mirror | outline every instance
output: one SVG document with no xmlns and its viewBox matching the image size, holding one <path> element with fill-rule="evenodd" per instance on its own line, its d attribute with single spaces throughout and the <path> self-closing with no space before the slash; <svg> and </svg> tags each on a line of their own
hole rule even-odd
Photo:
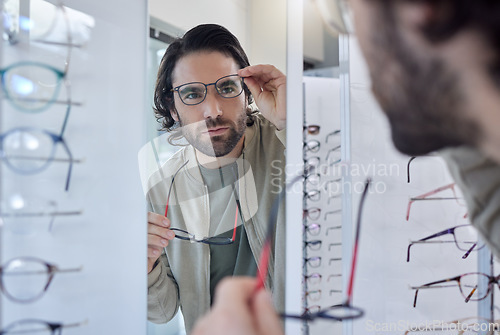
<svg viewBox="0 0 500 335">
<path fill-rule="evenodd" d="M 234 163 L 222 162 L 223 168 L 204 167 L 202 158 L 210 155 L 200 156 L 195 143 L 189 135 L 171 144 L 169 140 L 170 134 L 161 131 L 152 109 L 154 90 L 158 68 L 166 48 L 178 37 L 199 24 L 214 23 L 227 28 L 239 41 L 251 64 L 271 64 L 286 75 L 286 0 L 281 0 L 270 3 L 265 1 L 221 0 L 207 2 L 200 0 L 188 2 L 151 0 L 149 4 L 150 14 L 149 73 L 148 94 L 151 98 L 147 109 L 149 139 L 139 154 L 140 167 L 144 190 L 151 211 L 163 215 L 167 212 L 177 238 L 167 242 L 166 256 L 162 256 L 149 275 L 148 315 L 154 322 L 148 322 L 148 334 L 181 334 L 189 331 L 196 319 L 209 310 L 215 283 L 228 273 L 255 275 L 263 240 L 267 229 L 269 213 L 273 200 L 277 198 L 284 182 L 284 131 L 280 132 L 261 116 L 257 116 L 253 125 L 247 125 L 244 135 L 238 143 L 244 144 L 244 148 Z M 278 222 L 266 285 L 273 288 L 276 307 L 282 310 L 284 290 L 284 200 L 278 212 Z M 233 75 L 241 66 L 232 58 L 227 72 L 210 78 L 201 76 L 210 66 L 204 63 L 210 54 L 203 54 L 190 65 L 194 73 L 174 72 L 173 85 L 180 81 L 176 86 L 195 81 L 215 84 L 220 95 L 240 87 L 237 80 L 228 79 L 220 80 L 219 76 Z M 188 93 L 173 92 L 174 104 L 182 123 L 185 110 L 201 110 L 196 107 L 183 104 L 183 97 L 187 102 L 200 87 L 190 85 Z M 201 122 L 184 121 L 182 134 L 196 133 L 199 127 L 212 125 Z M 244 94 L 222 100 L 225 105 L 238 101 L 244 105 L 247 100 L 243 84 Z M 214 92 L 208 85 L 205 101 L 196 106 L 202 108 L 212 101 Z M 216 53 L 213 69 L 219 64 L 220 54 Z M 221 243 L 207 244 L 206 236 Z M 184 64 L 185 56 L 176 63 L 176 67 Z M 180 310 L 172 317 L 179 303 Z M 232 242 L 227 245 L 221 237 Z M 228 86 L 229 80 L 237 86 Z M 224 268 L 219 264 L 231 264 Z M 227 256 L 238 254 L 237 258 Z M 212 140 L 215 148 L 217 140 Z M 160 295 L 163 302 L 158 303 Z M 168 309 L 169 313 L 160 312 Z"/>
</svg>

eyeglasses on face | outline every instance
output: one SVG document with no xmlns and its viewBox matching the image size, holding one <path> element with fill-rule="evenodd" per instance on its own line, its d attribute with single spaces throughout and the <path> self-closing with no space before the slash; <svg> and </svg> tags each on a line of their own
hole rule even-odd
<svg viewBox="0 0 500 335">
<path fill-rule="evenodd" d="M 461 257 L 464 259 L 468 257 L 472 251 L 476 251 L 481 249 L 486 245 L 482 242 L 478 241 L 477 231 L 471 225 L 467 224 L 465 225 L 461 225 L 449 228 L 439 232 L 423 238 L 417 241 L 411 241 L 408 246 L 407 253 L 407 262 L 411 261 L 410 260 L 410 248 L 415 244 L 431 244 L 454 243 L 458 249 L 466 253 Z M 439 237 L 453 235 L 453 240 L 449 240 L 429 241 Z"/>
<path fill-rule="evenodd" d="M 237 73 L 219 78 L 218 80 L 212 83 L 206 84 L 199 82 L 191 82 L 174 87 L 171 91 L 173 92 L 177 92 L 182 102 L 187 105 L 196 105 L 202 103 L 206 98 L 208 87 L 213 85 L 220 96 L 224 98 L 236 98 L 243 92 L 244 84 L 244 80 Z"/>
<path fill-rule="evenodd" d="M 235 241 L 237 228 L 238 218 L 238 214 L 241 213 L 240 203 L 233 185 L 233 190 L 236 200 L 237 207 L 236 208 L 235 221 L 233 229 L 232 237 L 223 237 L 219 236 L 196 238 L 195 234 L 192 234 L 185 230 L 178 228 L 171 228 L 169 229 L 175 232 L 175 238 L 192 242 L 196 242 L 201 243 L 212 245 L 225 245 L 233 243 Z M 182 164 L 172 177 L 168 192 L 166 206 L 164 216 L 167 217 L 168 213 L 170 198 L 175 179 L 175 178 L 182 168 L 187 165 L 189 161 Z M 243 222 L 243 217 L 241 217 L 241 218 Z"/>
<path fill-rule="evenodd" d="M 46 292 L 56 273 L 79 272 L 82 268 L 61 269 L 55 265 L 33 257 L 21 257 L 10 260 L 0 268 L 0 288 L 7 298 L 15 302 L 24 303 L 32 302 L 38 300 Z"/>
<path fill-rule="evenodd" d="M 81 322 L 75 323 L 70 323 L 66 324 L 35 319 L 24 319 L 22 320 L 16 321 L 10 324 L 0 331 L 0 335 L 5 335 L 24 334 L 29 335 L 33 334 L 40 335 L 62 335 L 62 328 L 70 328 L 83 326 L 87 324 L 87 320 Z"/>
<path fill-rule="evenodd" d="M 416 307 L 417 299 L 419 290 L 424 289 L 439 288 L 454 287 L 458 286 L 460 292 L 464 298 L 466 303 L 470 301 L 477 301 L 485 299 L 491 291 L 493 285 L 496 284 L 500 288 L 499 282 L 500 278 L 500 275 L 496 276 L 491 276 L 483 273 L 475 272 L 473 273 L 467 273 L 454 277 L 436 281 L 419 286 L 411 287 L 411 288 L 416 290 L 414 300 L 413 307 Z M 447 285 L 440 285 L 438 284 L 451 283 Z M 457 282 L 454 285 L 453 282 Z"/>
</svg>

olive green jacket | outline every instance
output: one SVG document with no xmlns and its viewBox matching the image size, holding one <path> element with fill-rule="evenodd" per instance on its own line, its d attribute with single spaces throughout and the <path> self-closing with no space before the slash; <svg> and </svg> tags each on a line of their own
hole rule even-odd
<svg viewBox="0 0 500 335">
<path fill-rule="evenodd" d="M 285 164 L 284 150 L 285 130 L 279 131 L 268 121 L 258 114 L 253 125 L 246 128 L 243 153 L 238 160 L 238 178 L 237 187 L 245 227 L 251 250 L 257 264 L 266 233 L 270 208 L 285 182 L 284 168 Z M 167 246 L 159 264 L 148 274 L 148 319 L 155 323 L 165 323 L 172 319 L 180 306 L 184 317 L 187 332 L 189 333 L 197 319 L 210 309 L 210 254 L 209 245 L 174 239 Z M 169 202 L 168 216 L 171 221 L 171 227 L 181 228 L 199 237 L 209 236 L 210 208 L 208 193 L 197 164 L 194 149 L 190 144 L 176 153 L 162 166 L 162 170 L 149 177 L 147 197 L 151 211 L 164 215 L 167 195 L 173 174 L 187 161 L 176 177 Z M 284 309 L 285 279 L 285 211 L 284 200 L 279 209 L 273 249 L 269 264 L 266 287 L 272 291 L 275 306 L 279 311 Z"/>
<path fill-rule="evenodd" d="M 464 147 L 442 150 L 441 155 L 447 163 L 450 172 L 455 181 L 462 191 L 467 204 L 469 217 L 471 222 L 478 230 L 482 239 L 486 242 L 493 254 L 500 258 L 500 166 L 494 161 L 487 157 L 476 149 Z"/>
</svg>

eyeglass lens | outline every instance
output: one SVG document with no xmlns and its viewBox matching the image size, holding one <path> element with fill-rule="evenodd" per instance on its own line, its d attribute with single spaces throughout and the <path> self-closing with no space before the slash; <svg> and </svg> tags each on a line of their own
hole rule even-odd
<svg viewBox="0 0 500 335">
<path fill-rule="evenodd" d="M 0 73 L 2 77 L 2 87 L 7 98 L 18 108 L 23 110 L 36 112 L 44 109 L 50 105 L 57 97 L 64 74 L 63 72 L 47 65 L 36 63 L 18 63 L 4 69 Z"/>
<path fill-rule="evenodd" d="M 51 274 L 50 270 L 44 263 L 36 261 L 16 259 L 7 264 L 2 270 L 2 284 L 5 295 L 15 301 L 23 302 L 27 302 L 35 300 L 41 296 L 45 290 L 50 280 Z"/>
<path fill-rule="evenodd" d="M 7 132 L 4 136 L 0 138 L 2 141 L 1 146 L 5 162 L 13 169 L 22 173 L 35 173 L 44 169 L 49 163 L 55 152 L 55 138 L 49 133 L 39 129 L 20 128 Z"/>
<path fill-rule="evenodd" d="M 459 280 L 461 292 L 466 301 L 475 301 L 483 299 L 488 295 L 489 291 L 489 278 L 487 275 L 480 273 L 469 273 L 461 276 Z"/>
<path fill-rule="evenodd" d="M 201 103 L 205 99 L 207 92 L 207 86 L 214 85 L 218 94 L 224 98 L 233 98 L 239 96 L 243 90 L 243 80 L 237 75 L 231 75 L 219 79 L 214 83 L 210 84 L 198 83 L 190 83 L 179 86 L 177 90 L 182 102 L 188 105 L 195 105 Z"/>
</svg>

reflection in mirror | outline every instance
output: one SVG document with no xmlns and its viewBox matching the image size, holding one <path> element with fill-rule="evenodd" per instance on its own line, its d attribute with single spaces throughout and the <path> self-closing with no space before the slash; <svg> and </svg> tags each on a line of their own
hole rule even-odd
<svg viewBox="0 0 500 335">
<path fill-rule="evenodd" d="M 149 210 L 148 217 L 148 320 L 148 335 L 189 333 L 198 318 L 208 311 L 213 301 L 216 285 L 226 276 L 242 275 L 254 277 L 267 228 L 270 206 L 283 187 L 285 180 L 285 107 L 286 78 L 283 73 L 285 62 L 273 63 L 262 56 L 261 45 L 251 43 L 258 40 L 261 28 L 249 27 L 253 17 L 241 9 L 241 5 L 255 9 L 261 1 L 249 4 L 245 1 L 235 1 L 239 3 L 233 10 L 246 20 L 238 23 L 232 22 L 199 25 L 196 21 L 187 27 L 171 28 L 179 23 L 172 19 L 169 25 L 154 18 L 150 21 L 163 27 L 152 27 L 150 49 L 152 64 L 158 64 L 151 79 L 150 96 L 154 98 L 148 109 L 151 113 L 151 138 L 138 153 L 142 183 Z M 284 222 L 284 203 L 282 201 L 276 222 L 275 235 L 265 286 L 273 292 L 273 300 L 278 311 L 284 309 Z M 263 50 L 272 38 L 278 38 L 283 44 L 281 59 L 285 59 L 285 28 L 283 20 L 282 34 L 277 37 L 271 34 L 261 41 Z"/>
</svg>

